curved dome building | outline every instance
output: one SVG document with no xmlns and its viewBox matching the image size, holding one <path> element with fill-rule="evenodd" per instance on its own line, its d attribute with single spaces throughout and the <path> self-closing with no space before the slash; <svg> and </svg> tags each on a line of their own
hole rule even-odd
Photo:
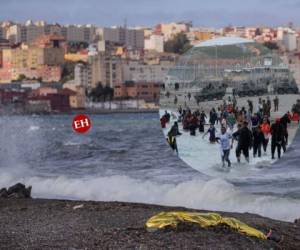
<svg viewBox="0 0 300 250">
<path fill-rule="evenodd" d="M 243 95 L 243 89 L 249 89 L 249 95 L 257 95 L 264 94 L 271 91 L 276 92 L 282 92 L 286 91 L 291 93 L 298 92 L 294 79 L 287 65 L 283 63 L 279 56 L 261 44 L 254 42 L 256 41 L 235 37 L 222 37 L 220 38 L 212 39 L 198 44 L 192 48 L 179 58 L 177 63 L 168 73 L 165 86 L 167 91 L 181 91 L 198 92 L 204 89 L 223 89 L 225 94 L 225 89 L 229 87 L 233 89 L 235 93 L 241 96 Z"/>
</svg>

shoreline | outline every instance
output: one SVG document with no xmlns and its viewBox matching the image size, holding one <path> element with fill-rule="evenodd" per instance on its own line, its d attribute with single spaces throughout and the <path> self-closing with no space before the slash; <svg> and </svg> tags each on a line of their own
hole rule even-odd
<svg viewBox="0 0 300 250">
<path fill-rule="evenodd" d="M 209 212 L 201 210 L 190 209 L 181 207 L 170 207 L 138 203 L 82 201 L 43 199 L 0 199 L 0 225 L 1 229 L 0 240 L 1 249 L 167 249 L 287 249 L 300 249 L 300 224 L 275 220 L 249 213 L 240 213 L 218 212 L 222 215 L 233 217 L 265 233 L 271 229 L 283 239 L 277 243 L 271 240 L 263 240 L 241 234 L 227 227 L 221 226 L 206 228 L 188 225 L 172 230 L 159 231 L 150 233 L 145 228 L 146 221 L 155 214 L 164 211 L 194 211 Z"/>
<path fill-rule="evenodd" d="M 65 112 L 59 112 L 39 113 L 0 113 L 0 116 L 36 116 L 34 115 L 41 116 L 61 115 L 67 115 L 82 114 L 80 113 L 91 115 L 118 114 L 131 114 L 150 113 L 158 113 L 160 109 L 118 109 L 112 110 L 106 109 L 96 110 L 98 109 L 93 110 L 89 109 L 82 109 L 74 110 L 76 109 Z"/>
</svg>

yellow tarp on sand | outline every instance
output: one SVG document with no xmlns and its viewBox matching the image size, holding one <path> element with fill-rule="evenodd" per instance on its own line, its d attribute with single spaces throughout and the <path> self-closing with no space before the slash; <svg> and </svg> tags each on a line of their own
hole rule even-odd
<svg viewBox="0 0 300 250">
<path fill-rule="evenodd" d="M 223 217 L 216 213 L 207 213 L 185 212 L 162 212 L 150 218 L 146 223 L 146 227 L 149 229 L 162 229 L 166 227 L 171 227 L 176 228 L 179 222 L 184 222 L 195 223 L 204 228 L 207 227 L 219 225 L 223 224 L 228 226 L 236 230 L 241 233 L 245 234 L 249 236 L 256 237 L 262 239 L 267 239 L 266 235 L 262 232 L 234 218 L 227 217 Z"/>
</svg>

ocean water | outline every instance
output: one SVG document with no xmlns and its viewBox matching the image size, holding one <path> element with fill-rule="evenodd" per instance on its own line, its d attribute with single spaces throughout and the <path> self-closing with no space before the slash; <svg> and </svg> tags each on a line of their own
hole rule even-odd
<svg viewBox="0 0 300 250">
<path fill-rule="evenodd" d="M 296 146 L 292 145 L 283 160 L 272 165 L 264 166 L 246 166 L 236 167 L 232 175 L 222 171 L 217 175 L 212 175 L 210 171 L 204 171 L 208 158 L 198 163 L 198 167 L 192 168 L 180 160 L 169 148 L 160 127 L 158 114 L 111 114 L 107 115 L 91 115 L 92 129 L 85 135 L 73 133 L 72 126 L 73 115 L 41 116 L 0 116 L 0 187 L 6 187 L 19 182 L 33 186 L 33 197 L 40 198 L 58 198 L 109 201 L 125 201 L 188 207 L 201 209 L 256 213 L 265 216 L 281 220 L 290 221 L 300 217 L 300 168 L 297 163 L 299 158 Z M 298 133 L 295 140 L 300 141 Z M 220 156 L 212 155 L 207 158 Z"/>
</svg>

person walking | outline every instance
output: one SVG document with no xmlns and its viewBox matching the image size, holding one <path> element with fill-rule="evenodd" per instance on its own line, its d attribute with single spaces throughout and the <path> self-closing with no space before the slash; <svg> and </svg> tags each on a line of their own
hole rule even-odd
<svg viewBox="0 0 300 250">
<path fill-rule="evenodd" d="M 274 111 L 277 112 L 279 107 L 279 100 L 278 96 L 276 96 L 273 101 L 274 105 Z"/>
<path fill-rule="evenodd" d="M 231 162 L 229 158 L 231 147 L 230 143 L 231 135 L 227 132 L 225 127 L 222 127 L 221 129 L 221 133 L 217 138 L 216 136 L 216 141 L 220 144 L 221 154 L 222 163 L 222 167 L 225 167 L 225 160 L 228 164 L 228 167 L 231 167 Z"/>
<path fill-rule="evenodd" d="M 281 158 L 281 151 L 282 145 L 284 141 L 284 128 L 280 121 L 280 119 L 276 119 L 276 122 L 272 124 L 271 129 L 272 138 L 271 141 L 271 147 L 272 159 L 275 159 L 274 154 L 275 156 L 275 151 L 277 148 L 277 152 L 278 158 Z"/>
<path fill-rule="evenodd" d="M 261 131 L 264 135 L 263 148 L 265 155 L 266 153 L 267 147 L 269 143 L 269 141 L 271 134 L 271 127 L 269 123 L 267 118 L 264 118 L 263 123 L 260 125 Z"/>
<path fill-rule="evenodd" d="M 208 133 L 209 135 L 209 139 L 210 143 L 215 143 L 216 141 L 216 129 L 213 124 L 211 124 L 209 129 L 207 131 L 203 136 L 202 138 L 204 138 Z"/>
<path fill-rule="evenodd" d="M 240 163 L 241 159 L 242 152 L 247 162 L 249 162 L 249 150 L 252 146 L 252 140 L 253 140 L 252 136 L 252 132 L 249 130 L 247 121 L 244 121 L 242 127 L 238 131 L 233 134 L 233 138 L 237 138 L 238 144 L 236 150 L 236 156 L 239 163 Z"/>
<path fill-rule="evenodd" d="M 265 138 L 263 132 L 261 130 L 260 126 L 257 126 L 253 132 L 253 157 L 255 158 L 257 154 L 259 158 L 260 156 L 261 158 L 261 149 Z"/>
</svg>

